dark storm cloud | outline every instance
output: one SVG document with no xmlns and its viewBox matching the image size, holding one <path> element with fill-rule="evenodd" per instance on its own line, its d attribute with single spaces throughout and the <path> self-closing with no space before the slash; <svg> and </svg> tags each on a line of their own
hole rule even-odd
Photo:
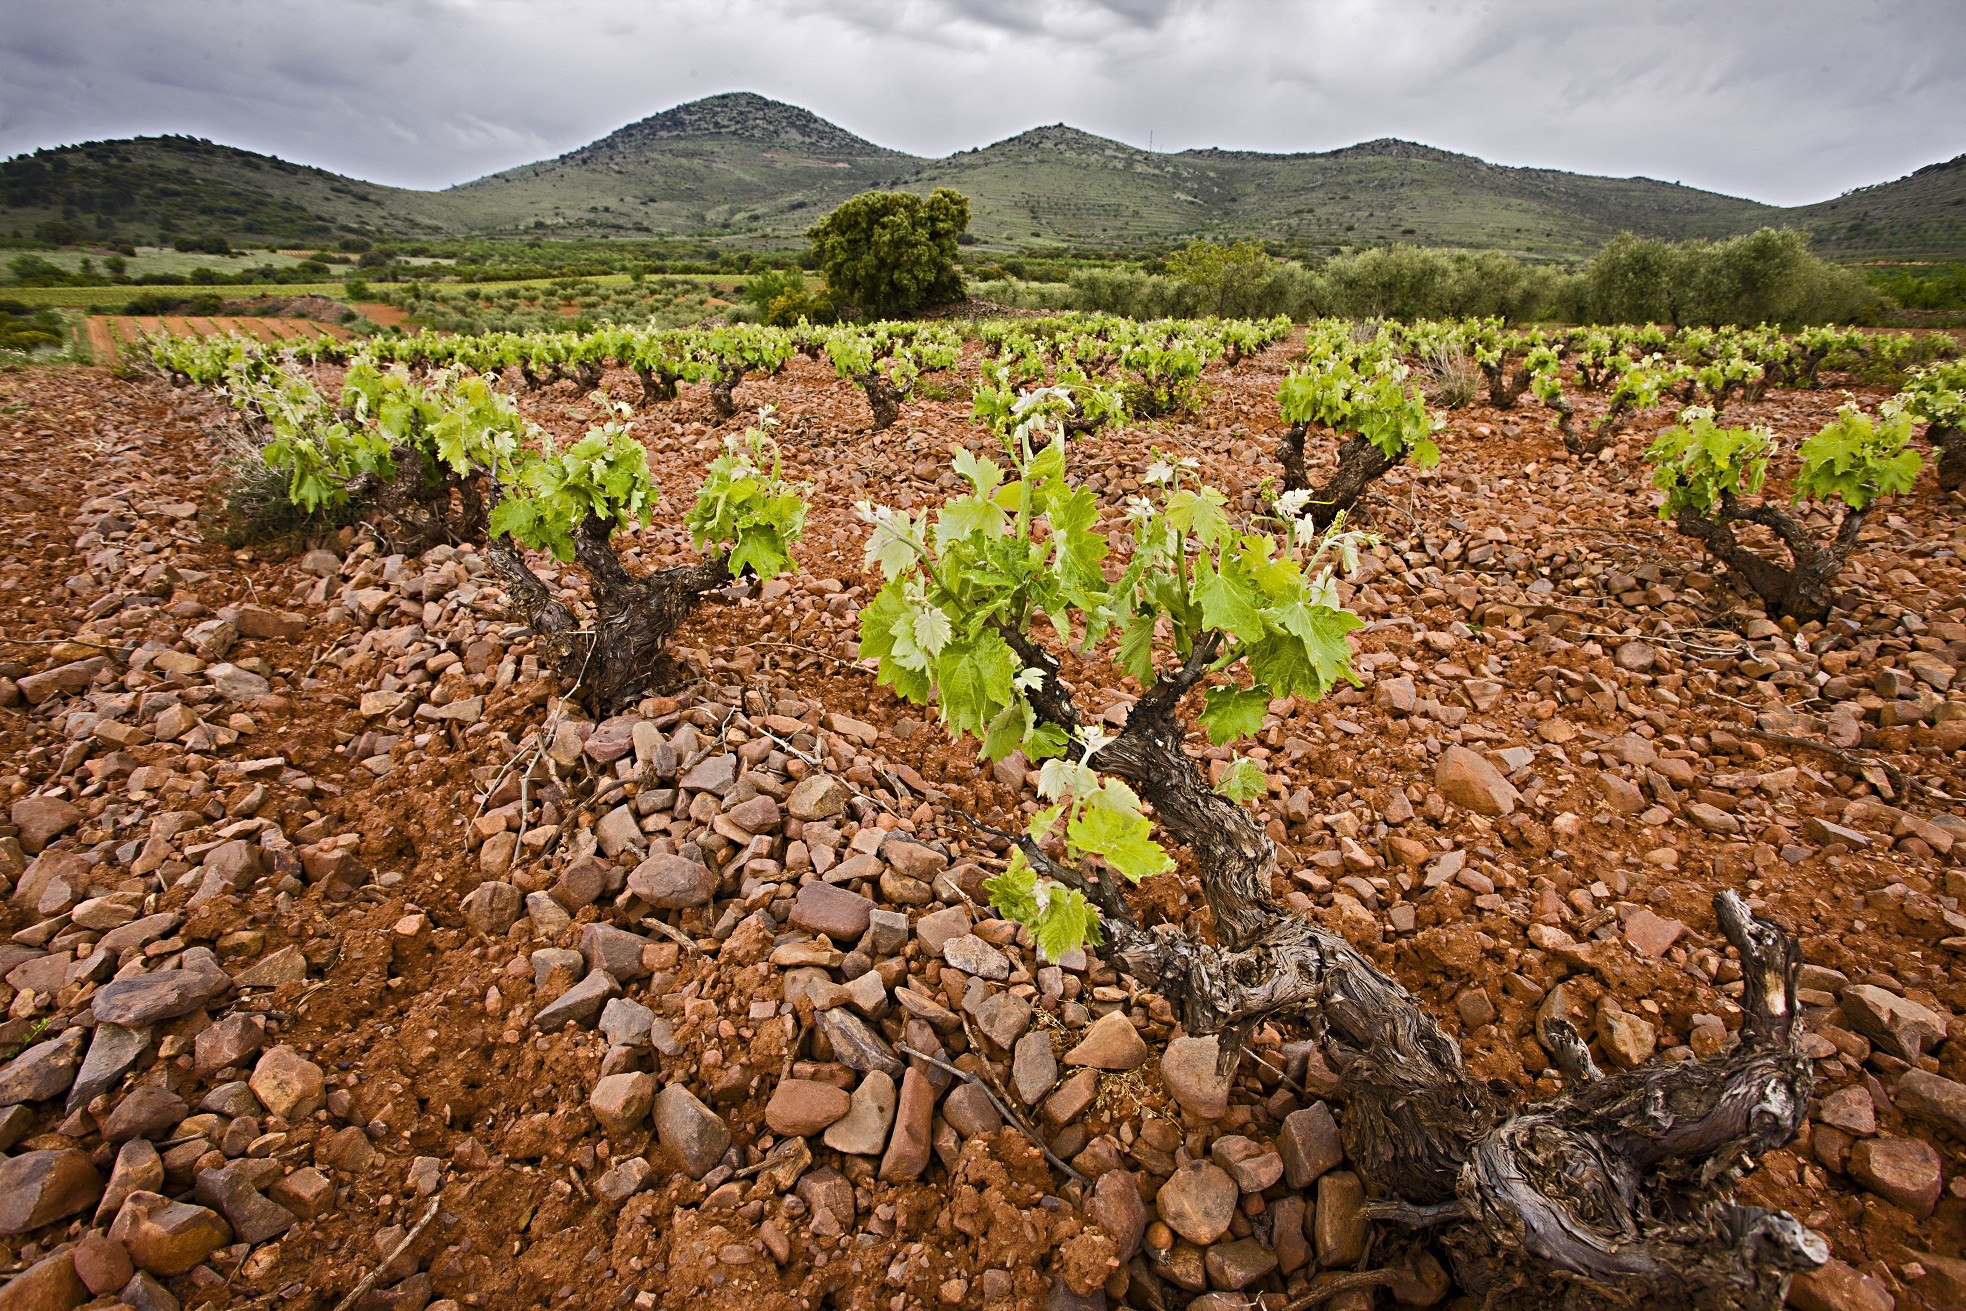
<svg viewBox="0 0 1966 1311">
<path fill-rule="evenodd" d="M 802 105 L 882 145 L 937 156 L 1058 120 L 1142 146 L 1325 150 L 1380 136 L 1406 137 L 1500 162 L 1669 179 L 1787 204 L 1819 199 L 1966 151 L 1966 4 L 1877 0 L 1660 0 L 1597 5 L 1549 0 L 1321 0 L 1316 5 L 1267 0 L 718 0 L 308 0 L 0 0 L 0 154 L 75 140 L 167 131 L 191 133 L 397 185 L 440 186 L 571 149 L 632 120 L 702 95 L 744 88 Z"/>
</svg>

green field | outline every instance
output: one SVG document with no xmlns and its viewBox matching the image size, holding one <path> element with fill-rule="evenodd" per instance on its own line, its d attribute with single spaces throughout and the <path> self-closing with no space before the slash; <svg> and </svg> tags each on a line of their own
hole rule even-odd
<svg viewBox="0 0 1966 1311">
<path fill-rule="evenodd" d="M 0 298 L 16 300 L 29 305 L 116 311 L 134 298 L 147 292 L 175 295 L 217 294 L 224 299 L 243 299 L 259 295 L 269 295 L 285 298 L 306 295 L 318 295 L 344 299 L 342 283 L 326 283 L 243 286 L 168 286 L 22 287 L 0 283 Z"/>
<path fill-rule="evenodd" d="M 125 275 L 134 278 L 152 275 L 188 276 L 201 267 L 230 276 L 258 267 L 292 268 L 303 262 L 301 257 L 272 250 L 249 250 L 226 255 L 181 252 L 168 247 L 138 246 L 136 256 L 124 257 Z M 80 271 L 83 261 L 88 260 L 96 271 L 103 272 L 106 255 L 84 245 L 58 250 L 34 252 L 41 258 L 71 273 Z"/>
</svg>

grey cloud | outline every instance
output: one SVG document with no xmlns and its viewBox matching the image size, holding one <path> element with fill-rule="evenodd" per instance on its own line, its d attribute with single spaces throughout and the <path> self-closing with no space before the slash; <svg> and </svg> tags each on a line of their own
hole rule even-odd
<svg viewBox="0 0 1966 1311">
<path fill-rule="evenodd" d="M 627 122 L 704 94 L 743 88 L 799 104 L 883 145 L 934 156 L 1060 120 L 1137 145 L 1319 151 L 1395 134 L 1503 163 L 1660 177 L 1783 203 L 1809 202 L 1966 150 L 1966 7 L 1956 3 L 1829 0 L 1676 0 L 1602 7 L 1550 0 L 1340 0 L 1316 5 L 1244 0 L 670 0 L 629 7 L 612 0 L 66 0 L 62 5 L 0 0 L 0 154 L 90 138 L 176 130 L 400 185 L 439 187 L 574 148 Z"/>
</svg>

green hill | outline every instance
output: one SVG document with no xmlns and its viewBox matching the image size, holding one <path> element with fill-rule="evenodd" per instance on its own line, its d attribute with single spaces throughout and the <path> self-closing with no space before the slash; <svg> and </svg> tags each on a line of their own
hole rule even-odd
<svg viewBox="0 0 1966 1311">
<path fill-rule="evenodd" d="M 913 171 L 921 161 L 870 143 L 806 111 L 748 93 L 731 93 L 693 102 L 637 122 L 559 158 L 498 173 L 437 194 L 459 225 L 482 233 L 572 229 L 599 237 L 689 233 L 803 232 L 817 216 L 849 196 Z"/>
<path fill-rule="evenodd" d="M 1167 240 L 1191 235 L 1244 236 L 1332 248 L 1403 241 L 1435 246 L 1495 249 L 1533 256 L 1584 255 L 1622 229 L 1675 238 L 1728 235 L 1779 220 L 1779 208 L 1646 179 L 1615 180 L 1547 170 L 1505 168 L 1466 156 L 1398 140 L 1378 140 L 1331 152 L 1287 155 L 1210 150 L 1163 154 L 1146 152 L 1058 125 L 926 164 L 909 182 L 912 187 L 951 186 L 971 196 L 974 232 L 987 244 L 1014 245 L 1041 239 L 1096 244 Z"/>
<path fill-rule="evenodd" d="M 1828 201 L 1787 211 L 1789 222 L 1811 233 L 1816 250 L 1829 258 L 1900 260 L 1955 259 L 1966 257 L 1966 153 L 1947 161 L 1928 165 L 1899 180 L 1854 190 Z"/>
<path fill-rule="evenodd" d="M 1056 124 L 934 161 L 884 149 L 808 112 L 747 92 L 694 101 L 629 125 L 576 151 L 434 192 L 387 187 L 188 137 L 147 137 L 41 150 L 0 163 L 0 232 L 27 236 L 48 220 L 63 219 L 84 239 L 149 241 L 178 234 L 214 234 L 237 240 L 313 245 L 346 235 L 414 237 L 547 235 L 579 239 L 688 235 L 790 244 L 837 202 L 867 187 L 956 188 L 972 198 L 972 232 L 984 247 L 1165 245 L 1194 235 L 1255 237 L 1315 251 L 1398 242 L 1507 251 L 1533 258 L 1579 257 L 1621 230 L 1672 238 L 1727 236 L 1771 224 L 1801 225 L 1834 258 L 1926 259 L 1966 257 L 1966 156 L 1816 205 L 1787 209 L 1650 179 L 1619 179 L 1490 164 L 1473 157 L 1397 140 L 1378 140 L 1330 152 L 1286 154 L 1214 150 L 1152 153 Z"/>
</svg>

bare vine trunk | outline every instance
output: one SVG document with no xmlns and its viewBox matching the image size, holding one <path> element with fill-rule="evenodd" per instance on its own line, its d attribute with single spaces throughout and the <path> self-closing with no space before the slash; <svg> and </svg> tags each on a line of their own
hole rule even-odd
<svg viewBox="0 0 1966 1311">
<path fill-rule="evenodd" d="M 1764 602 L 1771 614 L 1792 616 L 1800 623 L 1827 621 L 1836 596 L 1836 581 L 1856 544 L 1869 510 L 1846 510 L 1833 538 L 1827 544 L 1816 539 L 1806 528 L 1777 506 L 1766 503 L 1748 506 L 1728 493 L 1712 515 L 1702 515 L 1690 507 L 1682 508 L 1673 520 L 1677 531 L 1698 541 Z M 1736 523 L 1754 523 L 1769 528 L 1789 554 L 1791 563 L 1786 567 L 1740 544 L 1733 529 Z"/>
<path fill-rule="evenodd" d="M 1938 482 L 1942 491 L 1954 491 L 1966 485 L 1966 431 L 1945 425 L 1933 424 L 1928 427 L 1927 437 L 1938 454 L 1937 469 Z"/>
<path fill-rule="evenodd" d="M 1322 488 L 1311 489 L 1304 457 L 1305 423 L 1293 423 L 1285 432 L 1276 453 L 1284 469 L 1283 491 L 1315 490 L 1303 513 L 1321 530 L 1327 529 L 1356 503 L 1368 486 L 1399 463 L 1366 438 L 1356 435 L 1345 438 L 1338 447 L 1336 468 Z"/>
<path fill-rule="evenodd" d="M 461 477 L 440 464 L 433 475 L 422 452 L 399 444 L 390 452 L 396 472 L 392 479 L 384 479 L 375 474 L 363 474 L 349 481 L 346 490 L 351 502 L 369 505 L 381 520 L 377 529 L 395 548 L 407 554 L 420 554 L 438 544 L 483 540 L 487 517 L 480 476 Z"/>
<path fill-rule="evenodd" d="M 1180 670 L 1160 676 L 1132 708 L 1125 729 L 1090 761 L 1133 785 L 1170 836 L 1187 848 L 1214 922 L 1214 943 L 1199 942 L 1168 923 L 1143 929 L 1128 911 L 1116 876 L 1100 878 L 1053 865 L 1028 838 L 1021 843 L 1034 864 L 1083 889 L 1101 912 L 1101 930 L 1113 959 L 1176 1006 L 1188 1034 L 1222 1036 L 1223 1070 L 1233 1069 L 1248 1035 L 1266 1019 L 1306 1020 L 1345 1083 L 1344 1138 L 1372 1198 L 1373 1217 L 1410 1229 L 1409 1246 L 1430 1232 L 1463 1289 L 1494 1307 L 1550 1308 L 1649 1307 L 1775 1311 L 1792 1273 L 1821 1266 L 1829 1253 L 1822 1239 L 1788 1215 L 1732 1204 L 1731 1188 L 1758 1156 L 1792 1139 L 1805 1115 L 1814 1073 L 1800 1046 L 1794 984 L 1801 961 L 1795 940 L 1728 891 L 1714 898 L 1720 928 L 1740 952 L 1745 978 L 1740 1044 L 1719 1056 L 1598 1077 L 1580 1034 L 1561 1018 L 1547 1028 L 1568 1088 L 1553 1100 L 1525 1102 L 1468 1073 L 1457 1046 L 1410 994 L 1340 936 L 1281 908 L 1270 896 L 1276 851 L 1253 813 L 1216 793 L 1186 749 L 1178 702 L 1203 676 L 1219 651 L 1213 640 L 1196 650 Z M 1053 658 L 1013 632 L 1005 634 L 1027 664 L 1046 673 L 1031 702 L 1041 718 L 1070 730 L 1081 720 Z"/>
<path fill-rule="evenodd" d="M 721 419 L 729 419 L 735 415 L 737 408 L 734 398 L 734 388 L 742 379 L 744 370 L 727 368 L 719 371 L 708 385 L 714 413 Z"/>
<path fill-rule="evenodd" d="M 720 556 L 692 565 L 664 569 L 639 578 L 628 573 L 609 542 L 613 526 L 608 520 L 589 518 L 575 534 L 575 557 L 588 574 L 595 612 L 591 627 L 583 628 L 577 616 L 533 573 L 509 538 L 492 542 L 488 558 L 528 626 L 542 638 L 546 654 L 558 675 L 575 689 L 572 695 L 598 717 L 620 712 L 664 681 L 668 673 L 667 642 L 704 595 L 732 581 L 726 557 Z"/>
<path fill-rule="evenodd" d="M 1491 407 L 1498 409 L 1511 409 L 1530 385 L 1531 373 L 1526 365 L 1520 365 L 1513 370 L 1508 369 L 1506 362 L 1492 364 L 1479 364 L 1488 382 Z"/>
<path fill-rule="evenodd" d="M 891 427 L 900 418 L 903 395 L 899 388 L 877 372 L 869 372 L 856 378 L 868 401 L 872 417 L 872 431 L 883 431 Z"/>
<path fill-rule="evenodd" d="M 677 393 L 677 378 L 668 372 L 636 367 L 635 372 L 641 384 L 644 405 L 652 407 L 657 404 L 674 400 Z"/>
</svg>

